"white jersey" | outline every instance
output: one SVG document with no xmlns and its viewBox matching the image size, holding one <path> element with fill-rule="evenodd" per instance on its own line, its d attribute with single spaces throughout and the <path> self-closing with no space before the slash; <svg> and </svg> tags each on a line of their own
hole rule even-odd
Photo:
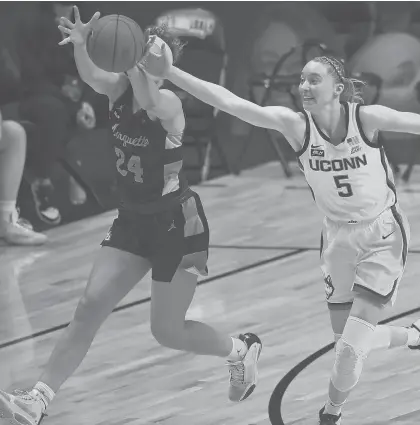
<svg viewBox="0 0 420 425">
<path fill-rule="evenodd" d="M 344 103 L 348 131 L 344 141 L 337 146 L 331 144 L 328 137 L 318 128 L 310 113 L 306 112 L 307 120 L 307 127 L 303 149 L 298 154 L 301 167 L 319 209 L 331 220 L 350 223 L 355 223 L 376 218 L 385 210 L 396 203 L 396 194 L 392 171 L 388 163 L 384 150 L 381 146 L 372 144 L 364 134 L 359 117 L 359 104 L 353 103 Z"/>
</svg>

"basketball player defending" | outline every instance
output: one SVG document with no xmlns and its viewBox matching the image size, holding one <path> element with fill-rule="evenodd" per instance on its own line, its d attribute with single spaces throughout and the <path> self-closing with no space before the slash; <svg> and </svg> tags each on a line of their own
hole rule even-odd
<svg viewBox="0 0 420 425">
<path fill-rule="evenodd" d="M 404 346 L 414 349 L 420 348 L 420 319 L 408 328 L 377 325 L 387 308 L 395 302 L 399 283 L 405 267 L 410 234 L 406 218 L 400 208 L 391 170 L 383 149 L 377 142 L 378 130 L 420 134 L 420 114 L 401 112 L 380 105 L 362 106 L 355 85 L 360 82 L 346 77 L 342 62 L 331 57 L 318 57 L 306 64 L 301 73 L 300 92 L 304 108 L 304 113 L 297 113 L 285 107 L 275 106 L 261 107 L 236 96 L 223 87 L 200 80 L 172 66 L 166 46 L 156 54 L 146 54 L 141 65 L 150 74 L 167 78 L 173 83 L 202 101 L 253 125 L 281 132 L 294 149 L 318 207 L 325 215 L 321 237 L 321 265 L 325 280 L 326 295 L 336 344 L 336 355 L 330 378 L 328 398 L 319 413 L 319 424 L 324 425 L 339 425 L 341 420 L 341 409 L 360 377 L 364 361 L 371 350 Z"/>
<path fill-rule="evenodd" d="M 63 333 L 51 356 L 39 381 L 30 392 L 16 391 L 14 395 L 0 392 L 0 418 L 9 418 L 12 424 L 33 425 L 39 424 L 49 403 L 62 385 L 74 372 L 86 355 L 97 331 L 115 307 L 148 272 L 152 269 L 151 310 L 151 332 L 161 345 L 174 349 L 205 355 L 227 357 L 230 375 L 229 399 L 233 401 L 241 401 L 248 397 L 255 388 L 257 376 L 257 362 L 262 346 L 258 337 L 250 333 L 234 338 L 218 332 L 206 324 L 184 319 L 196 290 L 197 274 L 206 275 L 209 238 L 209 229 L 199 196 L 189 188 L 182 174 L 182 138 L 185 122 L 180 100 L 170 91 L 162 90 L 137 67 L 124 74 L 109 73 L 96 68 L 86 52 L 86 38 L 94 20 L 100 16 L 98 12 L 88 24 L 83 24 L 75 6 L 75 24 L 64 18 L 60 27 L 69 37 L 61 43 L 72 42 L 77 65 L 81 78 L 96 91 L 109 97 L 110 109 L 110 130 L 116 155 L 116 166 L 121 202 L 118 216 L 104 240 L 85 291 L 77 307 L 73 320 Z M 161 28 L 152 28 L 148 34 L 157 33 L 165 38 Z M 168 45 L 181 46 L 177 42 L 168 38 Z"/>
<path fill-rule="evenodd" d="M 48 240 L 44 234 L 35 232 L 29 227 L 23 224 L 18 218 L 18 213 L 16 207 L 16 201 L 22 178 L 26 156 L 26 133 L 23 127 L 19 123 L 7 120 L 3 121 L 0 112 L 0 244 L 29 246 L 30 245 L 42 245 Z"/>
</svg>

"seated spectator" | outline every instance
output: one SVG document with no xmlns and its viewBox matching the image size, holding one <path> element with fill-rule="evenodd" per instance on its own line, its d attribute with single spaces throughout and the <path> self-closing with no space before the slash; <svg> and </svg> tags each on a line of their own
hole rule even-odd
<svg viewBox="0 0 420 425">
<path fill-rule="evenodd" d="M 29 121 L 35 124 L 31 129 L 28 136 L 28 145 L 27 166 L 24 177 L 29 180 L 37 213 L 41 220 L 51 225 L 57 225 L 61 220 L 61 215 L 53 200 L 54 188 L 51 177 L 57 158 L 63 155 L 66 144 L 70 141 L 76 127 L 90 129 L 95 126 L 95 114 L 89 104 L 83 101 L 83 87 L 78 75 L 72 52 L 58 45 L 63 37 L 57 27 L 57 19 L 72 12 L 72 4 L 53 2 L 40 2 L 37 16 L 32 19 L 30 23 L 20 26 L 17 35 L 17 51 L 19 59 L 20 74 L 17 97 L 18 101 L 18 114 L 21 119 Z M 86 195 L 73 179 L 70 179 L 70 194 L 74 204 L 85 202 Z"/>
<path fill-rule="evenodd" d="M 24 128 L 18 123 L 11 121 L 2 121 L 0 113 L 0 241 L 5 242 L 11 245 L 40 245 L 45 243 L 47 239 L 45 235 L 34 231 L 31 227 L 22 223 L 18 218 L 18 213 L 16 207 L 16 200 L 21 181 L 25 162 L 26 150 L 26 134 Z"/>
</svg>

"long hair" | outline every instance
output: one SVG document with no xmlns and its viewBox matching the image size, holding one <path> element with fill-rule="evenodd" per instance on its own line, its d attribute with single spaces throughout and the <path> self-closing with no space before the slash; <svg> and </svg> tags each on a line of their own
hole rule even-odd
<svg viewBox="0 0 420 425">
<path fill-rule="evenodd" d="M 354 78 L 345 76 L 346 74 L 343 62 L 336 58 L 329 56 L 321 56 L 313 59 L 313 61 L 322 63 L 327 67 L 330 75 L 332 75 L 336 82 L 344 85 L 344 90 L 341 95 L 345 101 L 360 103 L 364 103 L 362 95 L 363 94 L 362 87 L 366 85 L 364 81 Z"/>
</svg>

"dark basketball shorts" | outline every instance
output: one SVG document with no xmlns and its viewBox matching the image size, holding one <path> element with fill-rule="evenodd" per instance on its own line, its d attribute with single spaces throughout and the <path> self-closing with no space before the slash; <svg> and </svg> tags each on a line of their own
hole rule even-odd
<svg viewBox="0 0 420 425">
<path fill-rule="evenodd" d="M 209 243 L 209 228 L 202 204 L 198 194 L 192 191 L 193 195 L 169 211 L 160 212 L 151 214 L 140 214 L 135 212 L 120 210 L 118 216 L 114 221 L 107 235 L 100 245 L 111 247 L 137 255 L 149 260 L 152 265 L 152 279 L 157 281 L 170 282 L 178 269 L 186 270 L 201 276 L 208 276 L 207 264 Z"/>
</svg>

